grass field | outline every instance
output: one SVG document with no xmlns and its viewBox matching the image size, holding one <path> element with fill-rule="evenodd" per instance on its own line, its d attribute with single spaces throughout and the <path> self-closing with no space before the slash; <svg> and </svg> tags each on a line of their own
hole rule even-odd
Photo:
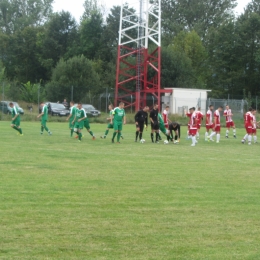
<svg viewBox="0 0 260 260">
<path fill-rule="evenodd" d="M 0 125 L 0 176 L 1 180 L 0 195 L 0 259 L 219 259 L 260 259 L 260 191 L 259 187 L 260 177 L 259 144 L 248 146 L 240 143 L 244 130 L 238 130 L 238 139 L 224 139 L 224 129 L 220 144 L 206 142 L 201 139 L 196 147 L 190 147 L 191 142 L 183 136 L 179 145 L 150 144 L 149 132 L 144 132 L 145 144 L 134 143 L 134 125 L 125 125 L 123 133 L 125 138 L 120 145 L 110 143 L 111 132 L 108 139 L 92 141 L 89 134 L 84 130 L 84 137 L 81 143 L 70 137 L 67 124 L 63 123 L 48 123 L 53 135 L 40 135 L 40 124 L 36 122 L 22 122 L 24 137 L 17 136 L 15 131 L 10 128 L 10 122 L 2 121 Z M 98 138 L 104 132 L 106 125 L 92 124 L 92 129 Z"/>
</svg>

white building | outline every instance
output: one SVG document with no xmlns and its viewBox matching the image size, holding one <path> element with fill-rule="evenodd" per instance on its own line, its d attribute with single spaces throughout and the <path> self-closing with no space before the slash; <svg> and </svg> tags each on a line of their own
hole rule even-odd
<svg viewBox="0 0 260 260">
<path fill-rule="evenodd" d="M 207 110 L 207 104 L 208 92 L 211 92 L 211 90 L 199 89 L 194 89 L 174 88 L 167 88 L 172 90 L 172 94 L 166 93 L 162 98 L 162 110 L 164 109 L 167 104 L 170 108 L 169 111 L 171 114 L 175 114 L 184 115 L 184 111 L 189 111 L 187 110 L 191 107 L 195 107 L 196 108 L 201 107 L 201 111 L 205 114 Z"/>
</svg>

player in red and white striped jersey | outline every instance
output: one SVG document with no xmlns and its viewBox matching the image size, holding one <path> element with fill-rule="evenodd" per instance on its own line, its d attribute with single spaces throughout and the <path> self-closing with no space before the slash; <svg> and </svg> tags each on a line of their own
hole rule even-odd
<svg viewBox="0 0 260 260">
<path fill-rule="evenodd" d="M 199 133 L 201 126 L 201 122 L 203 119 L 203 113 L 200 111 L 201 109 L 199 106 L 196 112 L 197 118 L 197 124 L 198 122 L 197 129 L 197 139 L 199 139 Z"/>
<path fill-rule="evenodd" d="M 244 118 L 245 122 L 245 128 L 247 133 L 244 137 L 241 142 L 244 144 L 244 142 L 245 142 L 247 138 L 248 140 L 248 145 L 251 145 L 253 128 L 253 112 L 256 111 L 252 108 L 249 108 L 249 111 L 245 114 Z"/>
<path fill-rule="evenodd" d="M 196 115 L 195 108 L 193 107 L 189 109 L 191 114 L 189 124 L 190 128 L 189 129 L 189 135 L 192 140 L 192 145 L 190 146 L 195 146 L 197 142 L 196 139 L 197 130 L 198 122 L 197 113 Z"/>
<path fill-rule="evenodd" d="M 206 126 L 205 141 L 208 141 L 207 137 L 209 136 L 209 130 L 212 129 L 213 129 L 213 109 L 214 109 L 213 105 L 210 105 L 206 114 Z M 212 139 L 211 141 L 213 141 Z"/>
<path fill-rule="evenodd" d="M 168 129 L 169 125 L 168 112 L 169 114 L 168 110 L 169 112 L 169 106 L 166 106 L 164 111 L 163 112 L 163 117 L 165 128 Z"/>
<path fill-rule="evenodd" d="M 220 105 L 216 111 L 215 110 L 214 117 L 214 122 L 213 131 L 209 137 L 208 135 L 208 141 L 211 140 L 211 141 L 213 140 L 212 138 L 215 134 L 216 136 L 216 143 L 219 143 L 220 139 L 220 132 L 221 128 L 220 121 L 220 113 L 223 109 L 222 105 L 221 107 Z"/>
<path fill-rule="evenodd" d="M 189 110 L 189 112 L 186 112 L 185 110 L 185 114 L 189 119 L 188 123 L 187 127 L 188 125 L 187 135 L 187 139 L 191 138 L 190 137 L 189 135 L 190 123 L 190 119 L 192 115 L 191 111 L 191 107 Z"/>
<path fill-rule="evenodd" d="M 232 117 L 233 115 L 231 110 L 227 104 L 226 107 L 226 108 L 223 115 L 226 117 L 226 129 L 227 127 L 226 134 L 226 138 L 228 138 L 228 136 L 231 126 L 233 129 L 233 137 L 236 138 L 236 128 L 234 123 L 232 119 Z"/>
<path fill-rule="evenodd" d="M 254 143 L 257 143 L 257 129 L 256 114 L 256 110 L 255 110 L 252 112 L 253 116 L 253 127 L 252 132 Z"/>
</svg>

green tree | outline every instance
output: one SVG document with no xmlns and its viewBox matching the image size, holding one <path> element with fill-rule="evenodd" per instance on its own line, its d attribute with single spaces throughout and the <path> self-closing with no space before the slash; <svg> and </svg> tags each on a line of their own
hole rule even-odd
<svg viewBox="0 0 260 260">
<path fill-rule="evenodd" d="M 38 92 L 40 87 L 40 83 L 34 84 L 33 84 L 29 81 L 26 83 L 21 85 L 20 92 L 21 90 L 21 99 L 29 103 L 37 103 L 38 99 Z M 41 92 L 41 96 L 42 98 L 42 94 Z"/>
<path fill-rule="evenodd" d="M 51 81 L 46 85 L 47 96 L 49 100 L 61 100 L 65 97 L 70 97 L 71 93 L 72 85 L 74 90 L 74 100 L 79 101 L 86 96 L 89 91 L 96 93 L 100 90 L 100 80 L 98 75 L 95 71 L 93 67 L 93 63 L 82 55 L 83 56 L 76 56 L 71 58 L 66 61 L 62 59 L 59 61 L 56 67 L 53 71 Z"/>
</svg>

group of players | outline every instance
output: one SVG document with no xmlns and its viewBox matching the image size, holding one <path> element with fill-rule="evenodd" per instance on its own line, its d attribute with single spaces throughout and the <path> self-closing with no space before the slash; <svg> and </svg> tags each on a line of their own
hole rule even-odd
<svg viewBox="0 0 260 260">
<path fill-rule="evenodd" d="M 162 114 L 159 113 L 157 104 L 156 103 L 148 116 L 148 113 L 150 109 L 146 106 L 135 114 L 135 123 L 136 127 L 135 142 L 143 140 L 143 132 L 145 127 L 147 131 L 148 121 L 149 117 L 151 124 L 151 141 L 154 143 L 158 143 L 162 139 L 160 133 L 162 133 L 167 137 L 167 142 L 171 141 L 178 144 L 180 140 L 180 125 L 176 122 L 171 122 L 168 116 L 169 106 L 166 107 Z M 82 108 L 82 104 L 78 102 L 77 108 L 72 100 L 70 103 L 70 113 L 67 119 L 69 124 L 71 138 L 75 132 L 79 141 L 82 141 L 82 130 L 84 126 L 95 141 L 95 136 L 91 129 L 85 110 Z M 123 124 L 126 124 L 126 116 L 124 108 L 124 103 L 120 102 L 118 107 L 114 108 L 112 104 L 108 106 L 110 113 L 108 119 L 107 117 L 108 123 L 107 128 L 104 134 L 101 138 L 106 139 L 110 129 L 114 130 L 112 138 L 112 143 L 114 143 L 117 136 L 117 143 L 120 143 L 120 139 L 123 139 L 122 131 L 123 127 Z M 214 141 L 212 137 L 216 136 L 216 143 L 220 143 L 220 132 L 221 128 L 220 117 L 220 112 L 224 109 L 220 105 L 213 113 L 214 107 L 210 105 L 206 114 L 206 120 L 205 124 L 206 128 L 205 137 L 205 141 Z M 204 116 L 199 108 L 191 107 L 186 115 L 189 119 L 188 125 L 187 138 L 192 140 L 191 146 L 195 146 L 198 142 L 201 125 Z M 250 146 L 253 140 L 257 144 L 257 132 L 256 132 L 260 122 L 256 122 L 256 110 L 252 108 L 244 114 L 244 125 L 246 130 L 246 134 L 242 140 L 243 145 L 247 141 Z M 229 106 L 227 105 L 223 115 L 226 119 L 226 132 L 225 137 L 229 139 L 229 134 L 231 127 L 233 130 L 233 137 L 236 138 L 236 128 L 232 118 L 233 114 Z M 24 135 L 20 126 L 20 116 L 18 110 L 12 102 L 8 105 L 12 108 L 12 120 L 11 127 L 18 131 L 18 135 Z M 47 105 L 42 102 L 41 105 L 41 113 L 36 117 L 41 118 L 41 134 L 43 134 L 44 130 L 48 132 L 49 135 L 53 135 L 46 125 L 48 118 L 48 110 Z"/>
</svg>

